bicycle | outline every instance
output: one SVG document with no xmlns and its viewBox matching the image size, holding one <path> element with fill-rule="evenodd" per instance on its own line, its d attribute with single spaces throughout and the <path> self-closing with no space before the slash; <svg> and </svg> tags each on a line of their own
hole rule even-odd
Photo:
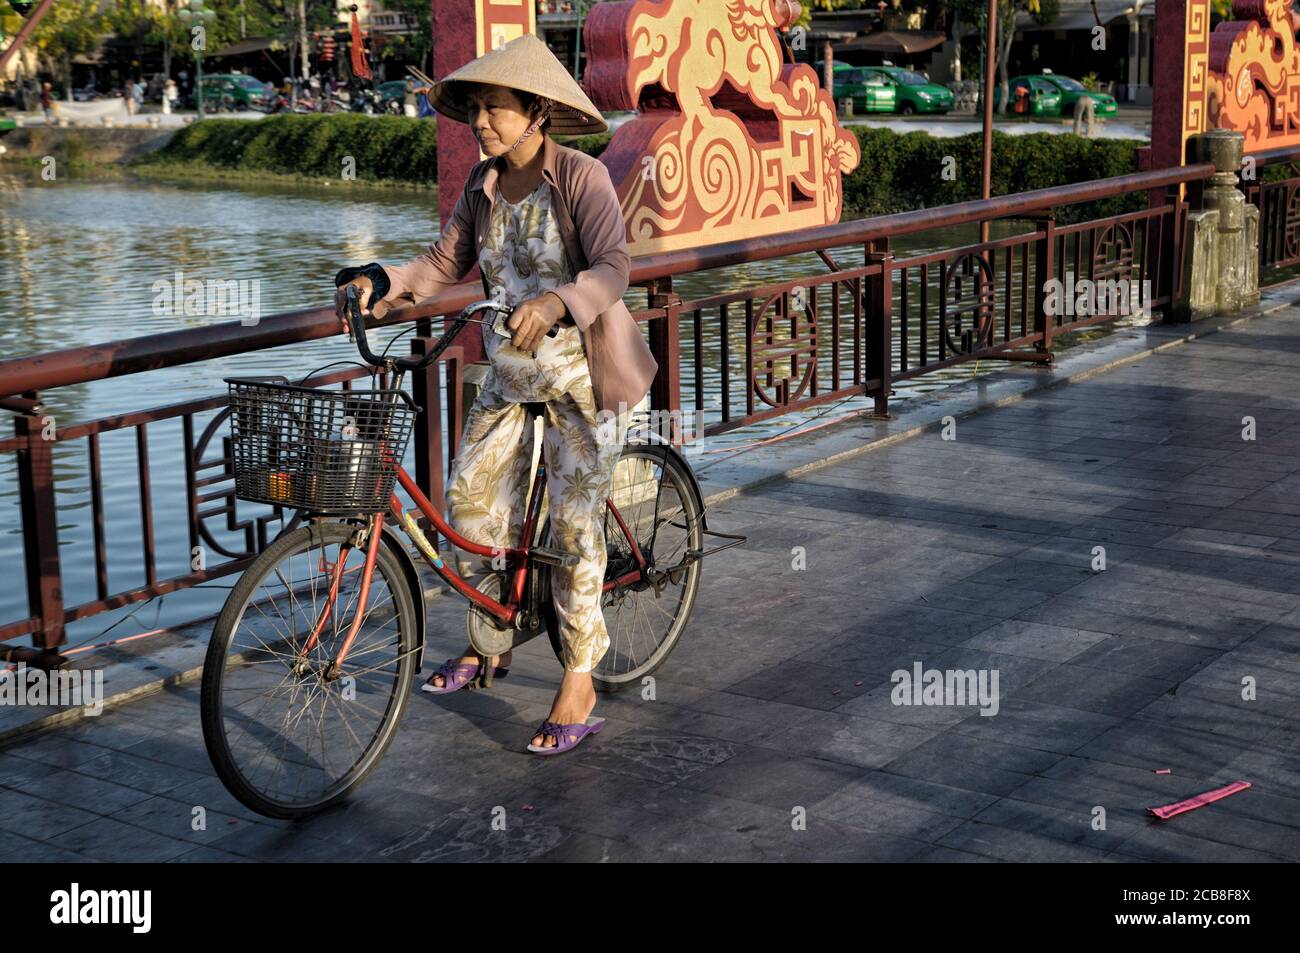
<svg viewBox="0 0 1300 953">
<path fill-rule="evenodd" d="M 490 299 L 467 306 L 425 356 L 401 358 L 371 352 L 355 286 L 346 292 L 352 334 L 363 359 L 392 383 L 366 391 L 313 389 L 279 379 L 229 378 L 233 464 L 237 498 L 302 510 L 302 524 L 284 531 L 243 571 L 217 618 L 201 677 L 201 715 L 205 744 L 219 778 L 239 801 L 259 814 L 282 819 L 306 818 L 344 799 L 374 770 L 396 734 L 425 646 L 424 587 L 416 559 L 469 601 L 465 626 L 481 664 L 472 688 L 492 687 L 490 657 L 518 647 L 546 630 L 557 658 L 562 658 L 559 627 L 549 591 L 553 569 L 575 565 L 578 557 L 551 547 L 545 503 L 545 454 L 534 473 L 519 547 L 495 550 L 459 536 L 400 464 L 418 408 L 401 388 L 402 376 L 433 364 L 461 330 L 480 312 L 495 311 L 498 334 L 512 309 Z M 679 640 L 694 606 L 703 557 L 745 542 L 745 537 L 708 530 L 699 486 L 689 465 L 672 441 L 639 425 L 629 427 L 606 506 L 604 523 L 608 560 L 601 598 L 611 645 L 592 674 L 596 689 L 611 692 L 636 683 L 660 667 Z M 435 547 L 439 536 L 473 555 L 493 558 L 493 570 L 472 587 Z M 417 521 L 420 515 L 434 528 L 432 541 Z M 706 535 L 725 542 L 705 551 Z M 524 405 L 532 421 L 542 405 Z M 414 503 L 404 508 L 398 488 Z"/>
</svg>

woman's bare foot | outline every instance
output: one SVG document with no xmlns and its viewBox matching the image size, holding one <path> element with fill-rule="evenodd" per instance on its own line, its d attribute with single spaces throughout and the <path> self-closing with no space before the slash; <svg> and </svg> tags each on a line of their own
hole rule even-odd
<svg viewBox="0 0 1300 953">
<path fill-rule="evenodd" d="M 579 673 L 566 670 L 547 719 L 558 724 L 584 724 L 596 705 L 596 694 L 590 672 Z M 540 733 L 534 736 L 531 743 L 535 747 L 555 747 L 559 741 L 552 735 L 544 736 Z"/>
<path fill-rule="evenodd" d="M 457 660 L 456 664 L 471 664 L 478 662 L 479 656 L 471 647 L 467 647 L 465 653 Z M 508 651 L 501 656 L 491 656 L 490 663 L 495 667 L 508 667 L 512 656 L 512 651 Z M 445 687 L 446 681 L 441 673 L 435 672 L 426 682 L 433 687 L 441 689 Z"/>
</svg>

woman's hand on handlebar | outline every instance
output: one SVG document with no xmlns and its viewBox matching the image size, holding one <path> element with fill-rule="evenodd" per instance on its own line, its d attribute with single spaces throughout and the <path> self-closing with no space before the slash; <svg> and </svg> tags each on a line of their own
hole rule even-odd
<svg viewBox="0 0 1300 953">
<path fill-rule="evenodd" d="M 524 301 L 517 306 L 507 321 L 507 326 L 514 334 L 512 341 L 513 346 L 522 351 L 535 352 L 544 337 L 566 313 L 567 309 L 562 299 L 549 291 L 537 297 Z"/>
<path fill-rule="evenodd" d="M 342 321 L 344 332 L 351 334 L 346 294 L 349 286 L 357 286 L 363 317 L 373 317 L 369 307 L 373 289 L 373 284 L 370 278 L 365 276 L 360 276 L 345 284 L 338 286 L 336 290 L 336 313 Z"/>
</svg>

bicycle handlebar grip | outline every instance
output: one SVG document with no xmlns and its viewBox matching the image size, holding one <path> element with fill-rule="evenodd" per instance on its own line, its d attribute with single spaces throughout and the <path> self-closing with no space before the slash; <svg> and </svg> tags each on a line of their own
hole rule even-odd
<svg viewBox="0 0 1300 953">
<path fill-rule="evenodd" d="M 370 364 L 374 366 L 380 366 L 384 363 L 384 359 L 374 354 L 369 347 L 365 323 L 361 313 L 358 288 L 354 285 L 348 285 L 346 291 L 347 303 L 350 314 L 349 321 L 350 328 L 356 337 L 359 353 Z"/>
</svg>

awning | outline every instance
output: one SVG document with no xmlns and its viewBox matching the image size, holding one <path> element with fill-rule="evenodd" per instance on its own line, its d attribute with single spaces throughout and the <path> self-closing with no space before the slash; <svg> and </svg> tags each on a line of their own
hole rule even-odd
<svg viewBox="0 0 1300 953">
<path fill-rule="evenodd" d="M 270 49 L 274 41 L 269 38 L 248 38 L 212 53 L 213 57 L 239 56 Z"/>
<path fill-rule="evenodd" d="M 1058 17 L 1050 23 L 1040 23 L 1027 13 L 1021 13 L 1017 20 L 1017 28 L 1024 32 L 1049 31 L 1090 30 L 1098 25 L 1098 18 L 1103 26 L 1115 20 L 1125 18 L 1129 10 L 1137 7 L 1137 0 L 1095 0 L 1095 14 L 1091 0 L 1060 0 Z M 1137 12 L 1140 17 L 1154 17 L 1156 0 L 1145 0 Z"/>
<path fill-rule="evenodd" d="M 833 49 L 836 54 L 848 52 L 872 52 L 909 55 L 923 52 L 942 46 L 946 40 L 946 34 L 941 31 L 879 31 L 847 42 L 834 44 Z"/>
</svg>

